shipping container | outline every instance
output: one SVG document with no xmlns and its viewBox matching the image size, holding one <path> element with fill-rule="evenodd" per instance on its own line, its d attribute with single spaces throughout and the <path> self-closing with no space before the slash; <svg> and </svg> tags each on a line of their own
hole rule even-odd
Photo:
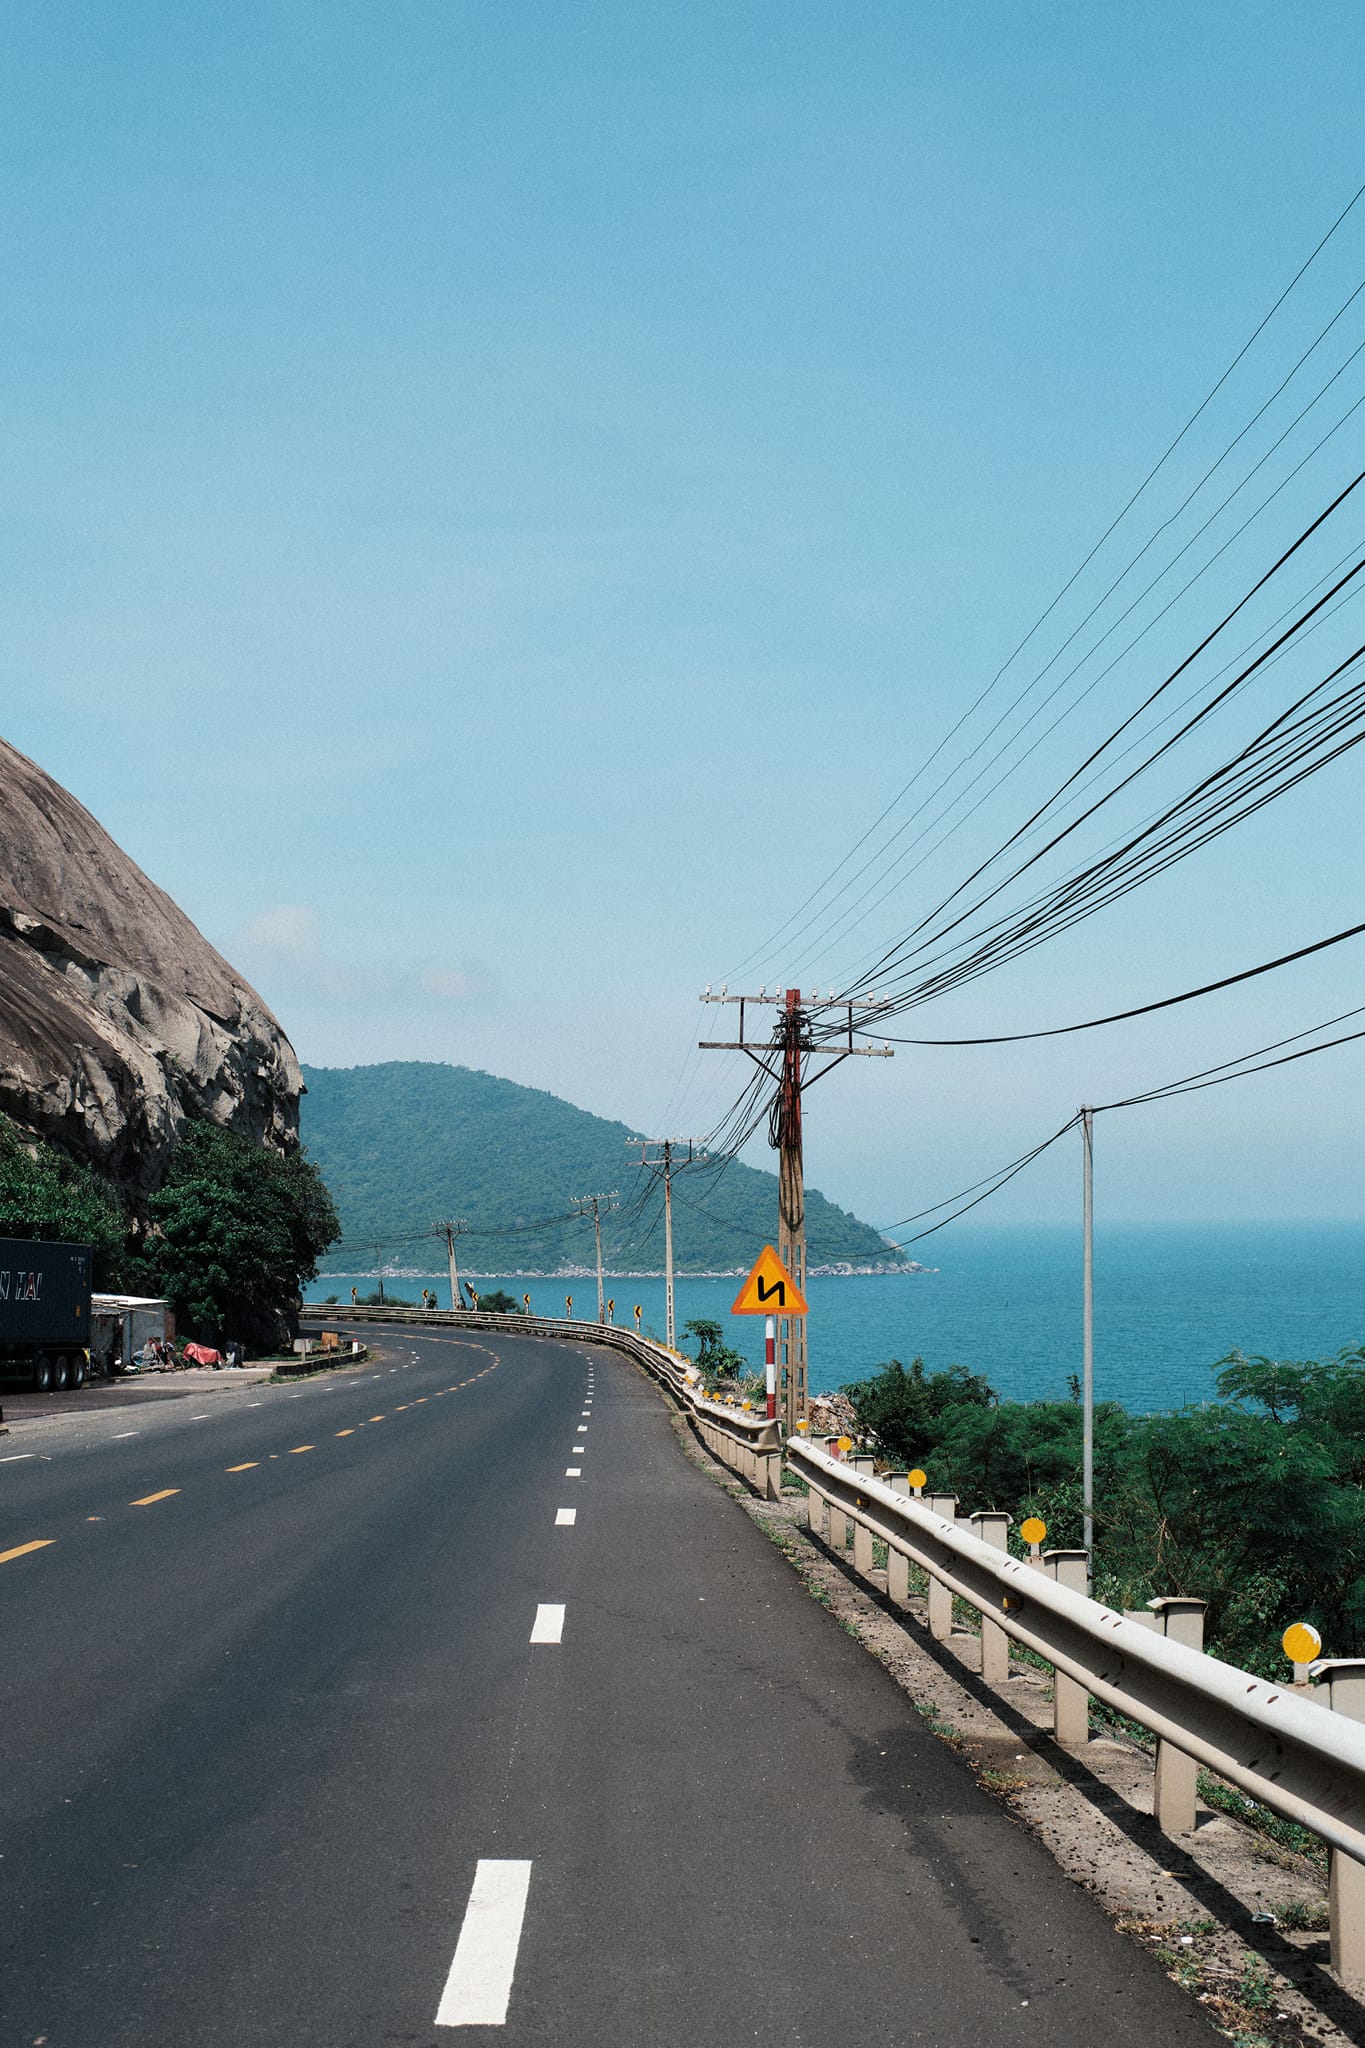
<svg viewBox="0 0 1365 2048">
<path fill-rule="evenodd" d="M 83 1384 L 88 1374 L 91 1337 L 92 1248 L 88 1245 L 20 1239 L 0 1239 L 0 1373 L 30 1380 L 41 1389 Z"/>
</svg>

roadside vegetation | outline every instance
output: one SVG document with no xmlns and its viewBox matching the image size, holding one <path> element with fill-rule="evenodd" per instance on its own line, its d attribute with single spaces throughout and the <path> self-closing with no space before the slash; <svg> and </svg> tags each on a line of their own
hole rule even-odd
<svg viewBox="0 0 1365 2048">
<path fill-rule="evenodd" d="M 174 1153 L 165 1179 L 141 1216 L 93 1169 L 0 1116 L 0 1235 L 91 1243 L 96 1290 L 165 1296 L 174 1310 L 180 1335 L 216 1344 L 231 1336 L 255 1350 L 272 1350 L 291 1338 L 303 1285 L 315 1276 L 318 1258 L 339 1233 L 336 1212 L 316 1167 L 300 1152 L 285 1156 L 216 1125 L 191 1123 Z"/>
<path fill-rule="evenodd" d="M 1097 1597 L 1118 1608 L 1136 1607 L 1163 1593 L 1207 1601 L 1206 1643 L 1215 1654 L 1266 1676 L 1284 1676 L 1279 1637 L 1291 1621 L 1310 1621 L 1321 1631 L 1326 1655 L 1350 1656 L 1365 1647 L 1365 1345 L 1321 1361 L 1276 1361 L 1235 1352 L 1219 1363 L 1219 1401 L 1163 1414 L 1132 1415 L 1112 1402 L 1095 1410 L 1095 1587 Z M 1082 1535 L 1080 1400 L 1003 1402 L 983 1377 L 958 1366 L 931 1375 L 918 1357 L 908 1367 L 895 1359 L 845 1390 L 865 1434 L 893 1464 L 922 1466 L 933 1492 L 957 1495 L 965 1512 L 988 1507 L 1046 1521 L 1049 1547 L 1079 1547 Z"/>
</svg>

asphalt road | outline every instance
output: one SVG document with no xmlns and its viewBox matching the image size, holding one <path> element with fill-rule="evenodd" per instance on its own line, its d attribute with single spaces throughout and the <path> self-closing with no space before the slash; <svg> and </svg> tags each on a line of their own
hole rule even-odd
<svg viewBox="0 0 1365 2048">
<path fill-rule="evenodd" d="M 26 1427 L 0 1447 L 0 1851 L 0 2048 L 404 2048 L 460 2042 L 522 2048 L 737 2048 L 740 2043 L 1190 2048 L 1216 2038 L 1201 2016 L 919 1723 L 883 1670 L 810 1599 L 762 1531 L 679 1453 L 662 1400 L 631 1365 L 586 1343 L 388 1332 L 383 1362 L 289 1388 L 260 1386 Z"/>
</svg>

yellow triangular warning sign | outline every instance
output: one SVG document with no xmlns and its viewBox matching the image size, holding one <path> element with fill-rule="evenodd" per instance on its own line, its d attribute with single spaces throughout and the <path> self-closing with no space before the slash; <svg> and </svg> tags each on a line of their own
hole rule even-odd
<svg viewBox="0 0 1365 2048">
<path fill-rule="evenodd" d="M 766 1246 L 756 1261 L 733 1305 L 731 1313 L 736 1315 L 757 1314 L 765 1315 L 804 1316 L 809 1312 L 807 1302 L 772 1246 Z"/>
</svg>

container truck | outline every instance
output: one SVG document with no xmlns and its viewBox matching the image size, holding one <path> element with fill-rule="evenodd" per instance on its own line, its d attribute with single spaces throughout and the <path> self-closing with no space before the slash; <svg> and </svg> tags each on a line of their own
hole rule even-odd
<svg viewBox="0 0 1365 2048">
<path fill-rule="evenodd" d="M 30 1380 L 40 1391 L 82 1385 L 88 1376 L 91 1338 L 91 1295 L 92 1247 L 81 1244 L 0 1238 L 0 1374 Z"/>
</svg>

